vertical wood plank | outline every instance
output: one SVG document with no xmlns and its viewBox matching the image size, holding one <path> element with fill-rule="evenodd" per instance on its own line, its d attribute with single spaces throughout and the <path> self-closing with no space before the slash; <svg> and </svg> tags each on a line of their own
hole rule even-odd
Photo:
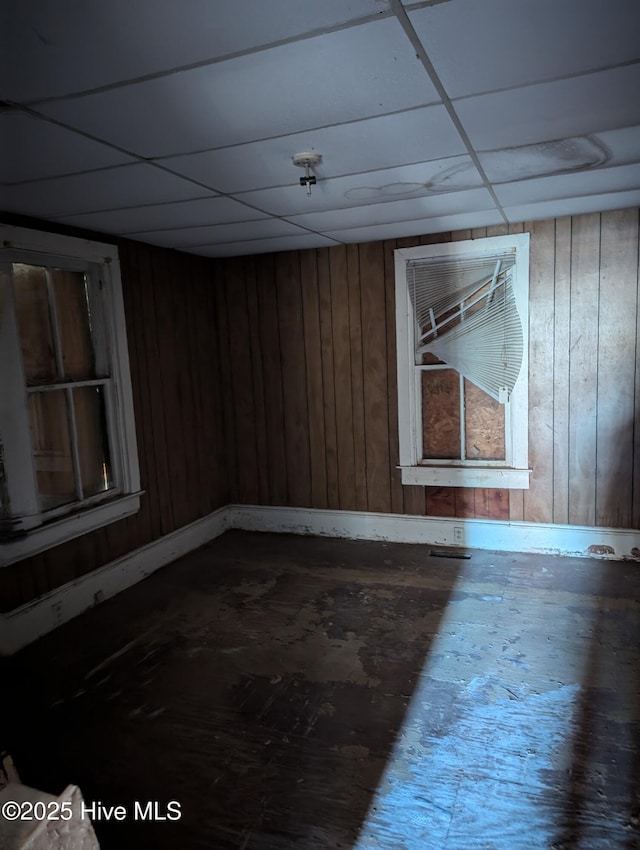
<svg viewBox="0 0 640 850">
<path fill-rule="evenodd" d="M 510 492 L 509 507 L 509 518 L 513 521 L 520 521 L 524 519 L 524 490 L 513 490 Z M 530 227 L 526 227 L 523 223 L 508 224 L 508 234 L 522 233 L 530 231 Z"/>
<path fill-rule="evenodd" d="M 266 416 L 266 434 L 269 484 L 269 505 L 285 505 L 287 498 L 287 458 L 285 448 L 284 412 L 278 310 L 274 263 L 273 255 L 266 255 L 257 267 L 258 295 L 260 318 L 260 343 L 262 355 L 263 378 Z"/>
<path fill-rule="evenodd" d="M 454 492 L 454 516 L 461 518 L 474 518 L 476 515 L 476 488 L 464 488 L 452 488 Z"/>
<path fill-rule="evenodd" d="M 365 436 L 364 391 L 361 320 L 361 291 L 359 245 L 353 244 L 347 246 L 347 268 L 349 317 L 353 430 L 352 434 L 353 438 L 355 501 L 356 510 L 367 510 L 367 466 Z"/>
<path fill-rule="evenodd" d="M 554 353 L 553 388 L 554 409 L 553 414 L 554 425 L 553 464 L 553 523 L 568 523 L 569 485 L 569 415 L 570 301 L 571 240 L 571 217 L 564 217 L 556 221 L 553 349 Z"/>
<path fill-rule="evenodd" d="M 326 508 L 328 504 L 327 499 L 327 473 L 324 410 L 323 370 L 318 283 L 317 252 L 313 250 L 301 251 L 300 258 L 302 307 L 305 352 L 307 409 L 309 428 L 310 468 L 310 505 L 315 508 Z"/>
<path fill-rule="evenodd" d="M 171 504 L 174 529 L 185 525 L 190 519 L 187 472 L 184 455 L 184 443 L 181 399 L 183 378 L 178 367 L 178 346 L 175 309 L 174 290 L 180 288 L 180 281 L 174 274 L 171 250 L 153 252 L 152 263 L 159 352 L 159 366 L 162 379 L 162 401 L 166 440 L 163 450 L 167 459 L 169 475 Z"/>
<path fill-rule="evenodd" d="M 266 431 L 267 431 L 265 398 L 262 368 L 262 356 L 259 331 L 260 316 L 256 276 L 255 257 L 246 257 L 245 276 L 247 299 L 248 331 L 248 338 L 251 366 L 252 391 L 254 403 L 254 432 L 257 466 L 257 494 L 258 504 L 269 504 L 269 488 Z"/>
<path fill-rule="evenodd" d="M 385 240 L 383 244 L 384 278 L 385 298 L 385 318 L 387 365 L 387 380 L 389 463 L 390 491 L 391 511 L 395 513 L 404 513 L 404 499 L 401 481 L 401 474 L 398 468 L 399 460 L 399 435 L 397 385 L 397 351 L 396 328 L 394 251 L 396 246 L 395 240 Z"/>
<path fill-rule="evenodd" d="M 597 365 L 598 335 L 597 317 L 598 313 L 600 242 L 600 214 L 588 214 L 574 217 L 572 223 L 571 309 L 570 324 L 570 434 L 569 457 L 569 522 L 573 524 L 593 525 L 595 520 Z"/>
<path fill-rule="evenodd" d="M 159 334 L 157 318 L 153 255 L 148 246 L 140 245 L 138 249 L 138 261 L 142 314 L 141 318 L 144 329 L 145 356 L 147 364 L 147 377 L 149 392 L 149 405 L 152 423 L 150 433 L 145 434 L 144 439 L 151 441 L 153 448 L 153 464 L 155 468 L 155 484 L 160 520 L 160 532 L 163 536 L 174 529 L 173 509 L 171 498 L 169 463 L 166 449 L 167 439 L 165 420 L 165 400 L 163 392 L 164 378 L 161 368 Z M 149 475 L 150 487 L 154 483 Z"/>
<path fill-rule="evenodd" d="M 144 341 L 144 329 L 141 322 L 142 314 L 138 273 L 137 253 L 130 242 L 124 240 L 119 247 L 124 302 L 135 420 L 136 424 L 136 436 L 141 482 L 141 487 L 145 492 L 140 501 L 140 509 L 135 521 L 138 529 L 137 545 L 141 545 L 160 536 L 160 521 L 157 503 L 157 486 L 150 486 L 149 481 L 152 474 L 155 478 L 155 467 L 153 463 L 152 444 L 153 423 L 150 418 L 150 408 L 147 363 Z"/>
<path fill-rule="evenodd" d="M 221 401 L 224 420 L 224 439 L 226 447 L 226 471 L 231 502 L 236 504 L 239 498 L 237 444 L 235 421 L 235 414 L 233 406 L 232 369 L 230 346 L 230 330 L 227 310 L 226 287 L 226 276 L 227 260 L 220 266 L 220 275 L 215 287 L 218 347 L 218 358 L 220 365 L 220 385 Z"/>
<path fill-rule="evenodd" d="M 347 276 L 347 252 L 344 246 L 329 248 L 334 358 L 335 400 L 337 435 L 339 505 L 342 510 L 354 510 L 356 506 L 355 467 L 353 431 L 352 381 L 351 370 L 349 308 Z"/>
<path fill-rule="evenodd" d="M 436 517 L 456 517 L 456 488 L 450 487 L 442 487 L 430 486 L 425 488 L 426 494 L 426 503 L 425 510 L 428 515 Z"/>
<path fill-rule="evenodd" d="M 206 516 L 211 510 L 212 477 L 210 473 L 210 450 L 209 441 L 212 435 L 205 425 L 205 395 L 210 395 L 212 391 L 202 393 L 202 377 L 205 372 L 211 375 L 211 363 L 201 355 L 201 329 L 202 319 L 207 317 L 207 307 L 200 275 L 201 267 L 201 259 L 188 255 L 187 269 L 189 280 L 188 292 L 186 293 L 189 348 L 189 357 L 187 367 L 190 374 L 192 387 L 194 439 L 197 450 L 195 477 L 198 489 L 197 496 L 197 517 Z"/>
<path fill-rule="evenodd" d="M 404 506 L 403 507 L 404 513 L 412 515 L 424 515 L 426 508 L 426 501 L 425 488 L 421 486 L 412 486 L 402 485 Z M 422 243 L 419 236 L 398 239 L 395 246 L 399 249 L 414 247 Z"/>
<path fill-rule="evenodd" d="M 364 371 L 364 388 L 366 467 L 368 509 L 377 512 L 391 512 L 389 433 L 389 404 L 387 395 L 388 361 L 386 346 L 386 313 L 383 242 L 372 242 L 360 246 L 361 297 L 362 311 L 362 336 Z"/>
<path fill-rule="evenodd" d="M 634 406 L 636 362 L 636 330 L 638 263 L 638 212 L 635 208 L 601 213 L 600 287 L 598 321 L 596 494 L 595 525 L 627 528 L 632 526 L 633 466 L 629 461 L 633 456 L 635 416 Z"/>
<path fill-rule="evenodd" d="M 632 511 L 632 528 L 640 529 L 640 369 L 636 368 L 634 387 L 634 423 L 635 421 L 632 464 L 633 476 Z M 640 363 L 640 257 L 639 259 L 637 286 L 636 331 L 636 340 L 635 358 L 636 364 Z M 640 238 L 640 220 L 639 222 L 639 240 Z"/>
<path fill-rule="evenodd" d="M 231 386 L 234 411 L 234 423 L 236 444 L 238 500 L 241 504 L 256 504 L 259 499 L 258 482 L 258 461 L 256 443 L 256 415 L 253 396 L 253 380 L 251 356 L 249 341 L 251 330 L 249 323 L 245 275 L 245 258 L 235 258 L 227 261 L 225 279 L 226 304 L 229 327 L 229 343 Z"/>
<path fill-rule="evenodd" d="M 552 495 L 553 477 L 553 365 L 555 221 L 533 222 L 530 240 L 531 263 L 529 301 L 529 462 L 532 468 L 529 489 L 524 491 L 524 519 L 533 522 L 551 522 L 553 517 Z"/>
<path fill-rule="evenodd" d="M 232 502 L 230 486 L 231 484 L 227 469 L 228 449 L 225 432 L 225 418 L 221 376 L 223 372 L 221 363 L 219 342 L 221 330 L 224 324 L 218 312 L 218 300 L 217 293 L 223 279 L 223 261 L 215 260 L 213 266 L 207 264 L 208 271 L 201 272 L 206 283 L 203 299 L 207 310 L 207 319 L 204 331 L 204 363 L 210 364 L 210 372 L 203 371 L 203 380 L 209 379 L 205 397 L 205 407 L 207 411 L 207 422 L 211 423 L 208 433 L 210 444 L 209 450 L 213 473 L 212 490 L 215 500 L 212 507 L 216 508 Z"/>
<path fill-rule="evenodd" d="M 178 522 L 180 526 L 192 521 L 198 516 L 198 505 L 199 467 L 195 426 L 193 386 L 191 374 L 193 370 L 189 354 L 190 349 L 189 339 L 191 332 L 188 319 L 188 305 L 190 285 L 189 275 L 189 263 L 191 258 L 171 250 L 168 254 L 168 278 L 167 303 L 172 306 L 173 344 L 172 356 L 176 373 L 176 417 L 180 429 L 181 439 L 179 448 L 173 447 L 171 454 L 181 467 L 184 489 L 180 488 L 182 504 Z"/>
<path fill-rule="evenodd" d="M 278 304 L 284 409 L 284 418 L 287 459 L 287 504 L 298 506 L 309 506 L 311 487 L 308 414 L 307 407 L 306 372 L 299 252 L 284 252 L 276 255 L 276 281 Z"/>
<path fill-rule="evenodd" d="M 509 520 L 509 511 L 510 491 L 505 489 L 493 488 L 481 488 L 476 490 L 475 507 L 475 517 L 481 519 L 504 520 Z"/>
<path fill-rule="evenodd" d="M 336 419 L 334 350 L 333 345 L 333 316 L 331 292 L 331 278 L 329 249 L 317 249 L 318 286 L 318 303 L 320 322 L 320 335 L 323 389 L 323 401 L 327 487 L 327 507 L 338 509 L 340 505 L 338 465 L 337 428 Z"/>
</svg>

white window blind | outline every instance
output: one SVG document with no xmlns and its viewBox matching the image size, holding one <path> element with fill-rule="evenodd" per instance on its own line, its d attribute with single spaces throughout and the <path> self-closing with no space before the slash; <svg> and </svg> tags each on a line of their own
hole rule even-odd
<svg viewBox="0 0 640 850">
<path fill-rule="evenodd" d="M 524 337 L 521 317 L 518 311 L 513 286 L 515 255 L 511 250 L 501 254 L 412 260 L 407 263 L 407 283 L 416 321 L 415 348 L 416 365 L 423 364 L 423 354 L 429 352 L 452 367 L 496 400 L 505 403 L 511 395 L 521 370 L 523 361 Z"/>
</svg>

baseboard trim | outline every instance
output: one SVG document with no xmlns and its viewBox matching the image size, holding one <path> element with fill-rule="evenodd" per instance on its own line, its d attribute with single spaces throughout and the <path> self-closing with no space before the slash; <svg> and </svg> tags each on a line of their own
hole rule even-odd
<svg viewBox="0 0 640 850">
<path fill-rule="evenodd" d="M 0 655 L 10 655 L 57 627 L 103 601 L 130 587 L 164 566 L 212 540 L 227 530 L 229 513 L 225 506 L 211 514 L 119 558 L 78 579 L 71 581 L 35 600 L 0 616 Z"/>
<path fill-rule="evenodd" d="M 11 612 L 0 615 L 0 655 L 10 655 L 57 627 L 104 600 L 131 586 L 172 561 L 211 541 L 228 529 L 400 542 L 513 552 L 640 561 L 640 530 L 474 519 L 455 519 L 393 514 L 282 507 L 229 505 L 134 551 Z"/>
<path fill-rule="evenodd" d="M 413 515 L 276 507 L 230 505 L 230 527 L 246 530 L 302 534 L 437 545 L 467 548 L 580 557 L 602 557 L 617 560 L 640 560 L 640 530 L 633 530 L 569 525 L 476 519 L 440 518 Z"/>
</svg>

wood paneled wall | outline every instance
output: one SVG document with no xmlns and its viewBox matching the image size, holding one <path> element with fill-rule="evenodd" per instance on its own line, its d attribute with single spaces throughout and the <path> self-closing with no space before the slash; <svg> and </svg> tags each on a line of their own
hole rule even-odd
<svg viewBox="0 0 640 850">
<path fill-rule="evenodd" d="M 632 528 L 640 528 L 640 375 L 638 371 L 638 210 L 631 209 L 511 226 L 511 232 L 531 232 L 530 341 L 530 460 L 533 470 L 529 491 L 403 487 L 396 467 L 398 456 L 394 274 L 393 252 L 396 247 L 505 234 L 503 227 L 228 260 L 211 261 L 126 241 L 120 247 L 142 481 L 145 493 L 140 514 L 0 571 L 0 610 L 10 610 L 231 502 L 462 517 L 475 517 Z"/>
<path fill-rule="evenodd" d="M 215 288 L 211 261 L 128 241 L 119 244 L 142 487 L 141 511 L 136 515 L 0 570 L 0 611 L 12 609 L 215 510 L 230 501 L 225 470 L 225 446 L 220 397 Z"/>
<path fill-rule="evenodd" d="M 640 379 L 636 374 L 638 343 L 638 211 L 633 209 L 511 226 L 510 231 L 531 233 L 530 338 L 530 462 L 533 468 L 529 491 L 485 489 L 402 487 L 396 465 L 398 457 L 393 250 L 397 247 L 506 234 L 506 226 L 218 262 L 217 283 L 224 404 L 229 445 L 228 466 L 233 501 L 248 503 L 626 527 L 640 527 L 640 429 L 635 428 L 640 402 Z"/>
</svg>

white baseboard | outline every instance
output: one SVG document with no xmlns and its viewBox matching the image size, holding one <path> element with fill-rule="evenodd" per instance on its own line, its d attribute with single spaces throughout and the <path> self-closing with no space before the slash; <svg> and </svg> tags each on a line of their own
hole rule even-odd
<svg viewBox="0 0 640 850">
<path fill-rule="evenodd" d="M 476 519 L 438 518 L 424 516 L 280 507 L 230 505 L 230 527 L 246 530 L 289 533 L 425 544 L 502 551 L 585 557 L 607 557 L 613 559 L 640 560 L 640 530 L 634 530 L 568 525 Z"/>
<path fill-rule="evenodd" d="M 210 541 L 224 532 L 228 526 L 228 512 L 226 507 L 211 514 L 119 558 L 78 579 L 71 581 L 35 600 L 0 616 L 0 655 L 10 655 L 57 627 L 103 601 L 130 587 L 162 567 Z"/>
<path fill-rule="evenodd" d="M 212 540 L 228 529 L 400 542 L 512 552 L 618 559 L 640 560 L 640 530 L 634 530 L 492 520 L 436 518 L 420 516 L 282 507 L 228 505 L 201 519 L 139 549 L 6 614 L 0 614 L 0 655 L 9 655 L 100 602 L 131 586 L 165 565 Z"/>
</svg>

